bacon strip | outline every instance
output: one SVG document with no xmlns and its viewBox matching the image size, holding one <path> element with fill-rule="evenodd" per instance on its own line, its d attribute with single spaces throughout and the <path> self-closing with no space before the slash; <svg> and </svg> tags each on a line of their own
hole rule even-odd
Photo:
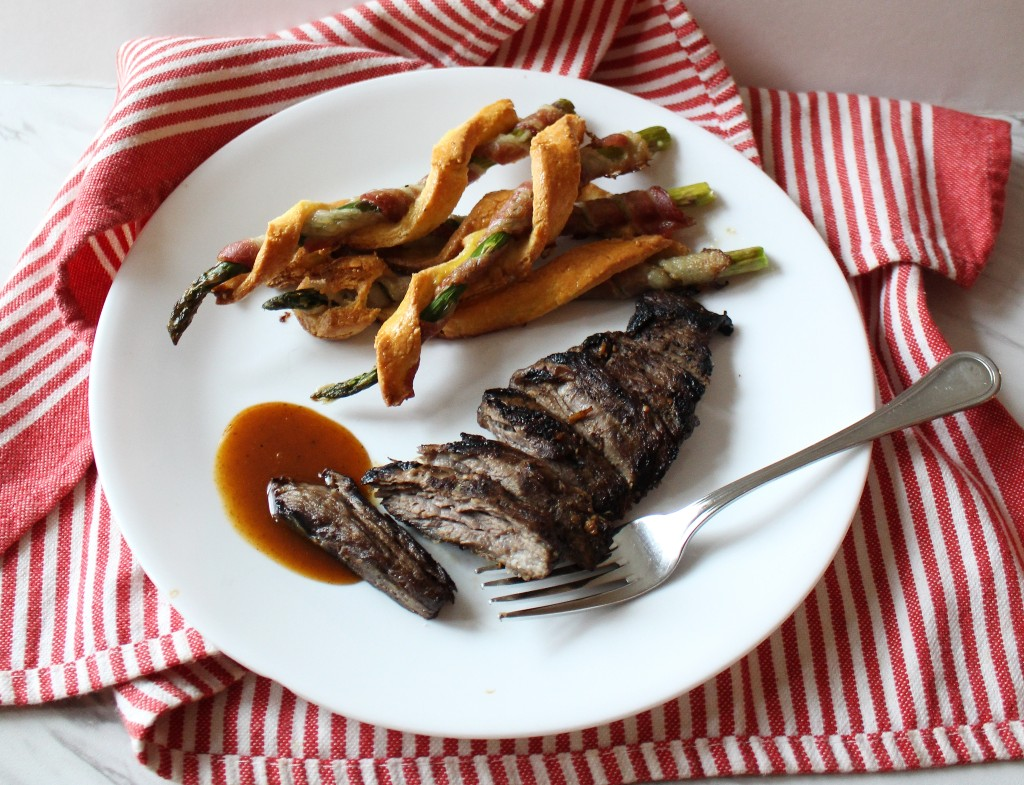
<svg viewBox="0 0 1024 785">
<path fill-rule="evenodd" d="M 630 236 L 648 234 L 659 234 L 667 236 L 675 231 L 692 225 L 694 221 L 676 205 L 666 190 L 658 185 L 644 190 L 631 191 L 577 202 L 572 215 L 563 232 L 577 238 L 599 236 Z"/>
</svg>

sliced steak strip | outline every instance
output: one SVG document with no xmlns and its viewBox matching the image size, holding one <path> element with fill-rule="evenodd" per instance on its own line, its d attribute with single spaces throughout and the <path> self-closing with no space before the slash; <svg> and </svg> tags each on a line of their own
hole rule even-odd
<svg viewBox="0 0 1024 785">
<path fill-rule="evenodd" d="M 525 392 L 506 387 L 486 390 L 477 413 L 478 423 L 500 440 L 538 458 L 549 459 L 570 475 L 566 482 L 575 482 L 587 490 L 591 497 L 595 511 L 613 520 L 618 519 L 625 511 L 629 489 L 625 480 L 599 449 L 595 448 L 579 435 L 573 427 L 556 416 Z"/>
<path fill-rule="evenodd" d="M 589 496 L 559 466 L 544 459 L 532 457 L 508 445 L 484 437 L 464 434 L 461 440 L 446 444 L 421 446 L 419 461 L 396 461 L 369 470 L 362 478 L 375 492 L 388 513 L 434 540 L 459 545 L 507 567 L 509 571 L 526 579 L 544 577 L 562 558 L 592 568 L 607 555 L 609 526 L 594 510 Z"/>
<path fill-rule="evenodd" d="M 644 401 L 657 412 L 674 440 L 680 444 L 693 431 L 696 402 L 703 393 L 705 387 L 684 368 L 674 363 L 665 362 L 663 357 L 645 342 L 623 333 L 611 334 L 604 333 L 589 337 L 582 345 L 583 350 L 592 353 L 596 361 L 601 363 L 604 371 L 634 396 Z"/>
<path fill-rule="evenodd" d="M 646 341 L 654 350 L 670 353 L 686 363 L 689 370 L 706 382 L 712 371 L 711 355 L 707 340 L 715 332 L 730 336 L 733 331 L 733 323 L 727 314 L 719 314 L 708 310 L 691 298 L 667 291 L 654 291 L 645 293 L 638 298 L 637 307 L 627 326 L 627 332 L 632 336 Z M 679 323 L 687 323 L 692 330 L 679 330 Z"/>
<path fill-rule="evenodd" d="M 425 618 L 434 618 L 444 604 L 454 602 L 455 585 L 448 574 L 412 536 L 369 503 L 351 478 L 326 469 L 321 475 L 324 484 L 298 483 L 286 478 L 274 478 L 268 485 L 268 499 L 272 516 L 279 522 L 286 524 L 334 556 L 367 582 L 386 593 L 404 607 Z"/>
<path fill-rule="evenodd" d="M 524 506 L 532 510 L 537 526 L 546 530 L 546 536 L 556 547 L 560 557 L 589 568 L 596 566 L 608 553 L 608 523 L 594 511 L 590 495 L 577 484 L 575 478 L 562 467 L 544 459 L 531 456 L 504 443 L 476 435 L 463 434 L 460 441 L 442 445 L 428 445 L 420 448 L 423 460 L 434 465 L 450 467 L 461 473 L 473 473 L 487 476 L 498 483 Z"/>
<path fill-rule="evenodd" d="M 530 395 L 553 415 L 572 427 L 579 436 L 607 459 L 623 478 L 635 496 L 636 489 L 649 487 L 651 475 L 660 464 L 673 460 L 678 447 L 655 410 L 635 396 L 604 370 L 601 363 L 590 353 L 577 349 L 553 354 L 512 375 L 510 386 Z"/>
<path fill-rule="evenodd" d="M 461 473 L 450 467 L 411 461 L 397 461 L 371 469 L 362 480 L 373 488 L 386 512 L 432 539 L 461 546 L 505 566 L 519 576 L 529 579 L 546 576 L 558 559 L 557 547 L 536 517 L 534 510 L 523 505 L 498 482 L 482 475 Z"/>
</svg>

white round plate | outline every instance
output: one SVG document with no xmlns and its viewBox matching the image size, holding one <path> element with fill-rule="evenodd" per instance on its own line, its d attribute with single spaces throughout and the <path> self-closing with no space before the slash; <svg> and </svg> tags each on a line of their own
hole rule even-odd
<svg viewBox="0 0 1024 785">
<path fill-rule="evenodd" d="M 875 394 L 863 328 L 847 285 L 818 234 L 786 195 L 760 170 L 714 136 L 651 103 L 594 83 L 510 69 L 425 70 L 364 82 L 305 101 L 257 125 L 210 158 L 169 197 L 142 232 L 110 292 L 95 339 L 90 402 L 96 461 L 116 522 L 147 573 L 192 625 L 233 659 L 318 704 L 354 719 L 400 730 L 450 737 L 516 737 L 546 734 L 602 724 L 660 704 L 696 686 L 746 654 L 791 614 L 828 566 L 850 522 L 866 478 L 866 448 L 824 461 L 741 500 L 704 528 L 671 583 L 643 598 L 612 609 L 552 618 L 501 622 L 471 572 L 478 562 L 453 548 L 430 547 L 459 584 L 457 603 L 426 622 L 367 585 L 337 586 L 302 578 L 253 549 L 226 520 L 213 476 L 213 461 L 223 429 L 236 414 L 251 404 L 279 400 L 308 404 L 345 425 L 363 442 L 375 463 L 415 456 L 418 444 L 452 440 L 462 431 L 481 433 L 474 415 L 484 388 L 503 385 L 513 371 L 600 330 L 624 328 L 632 304 L 576 304 L 524 329 L 460 342 L 432 341 L 425 348 L 413 400 L 389 410 L 374 389 L 325 406 L 308 401 L 314 388 L 373 367 L 371 334 L 338 345 L 310 338 L 296 322 L 262 311 L 260 294 L 233 306 L 204 305 L 176 348 L 164 329 L 173 303 L 227 242 L 261 233 L 267 221 L 301 199 L 330 200 L 417 180 L 425 173 L 431 147 L 442 134 L 494 99 L 510 97 L 522 116 L 557 98 L 569 98 L 597 135 L 664 124 L 675 141 L 648 171 L 611 182 L 612 190 L 709 181 L 719 197 L 681 237 L 695 247 L 764 245 L 774 269 L 701 296 L 706 307 L 730 312 L 737 332 L 714 340 L 714 380 L 698 411 L 701 423 L 662 483 L 634 512 L 667 510 L 824 436 L 873 409 Z M 489 189 L 514 186 L 528 177 L 528 163 L 491 171 L 466 194 L 461 210 Z"/>
</svg>

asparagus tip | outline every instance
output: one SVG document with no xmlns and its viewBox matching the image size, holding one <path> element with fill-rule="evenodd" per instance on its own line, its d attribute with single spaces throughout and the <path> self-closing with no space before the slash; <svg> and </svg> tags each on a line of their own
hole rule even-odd
<svg viewBox="0 0 1024 785">
<path fill-rule="evenodd" d="M 315 308 L 332 304 L 328 298 L 318 290 L 310 288 L 297 289 L 281 293 L 270 298 L 262 303 L 262 309 L 271 311 L 280 310 L 311 310 Z"/>
<path fill-rule="evenodd" d="M 312 392 L 311 399 L 317 401 L 330 401 L 348 397 L 375 385 L 378 381 L 377 368 L 372 369 L 342 382 L 324 385 Z"/>
<path fill-rule="evenodd" d="M 640 130 L 638 134 L 646 143 L 652 152 L 659 152 L 664 150 L 671 144 L 671 136 L 665 127 L 659 126 L 654 126 Z"/>
<path fill-rule="evenodd" d="M 715 200 L 716 194 L 707 182 L 701 182 L 667 189 L 667 193 L 677 206 L 703 206 L 709 204 Z"/>
<path fill-rule="evenodd" d="M 718 278 L 723 278 L 756 272 L 766 269 L 771 265 L 763 247 L 755 246 L 726 252 L 732 262 L 719 274 Z"/>
<path fill-rule="evenodd" d="M 205 271 L 189 286 L 175 305 L 167 325 L 168 332 L 173 344 L 177 345 L 181 336 L 191 323 L 204 298 L 217 286 L 239 275 L 246 274 L 251 270 L 244 265 L 228 261 L 219 261 L 214 266 Z"/>
</svg>

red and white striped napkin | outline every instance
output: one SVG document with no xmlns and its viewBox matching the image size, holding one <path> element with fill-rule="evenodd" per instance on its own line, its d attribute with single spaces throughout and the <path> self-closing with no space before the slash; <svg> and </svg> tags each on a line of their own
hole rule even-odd
<svg viewBox="0 0 1024 785">
<path fill-rule="evenodd" d="M 715 132 L 773 175 L 818 227 L 847 275 L 862 307 L 883 400 L 907 386 L 950 351 L 927 313 L 924 280 L 938 273 L 969 286 L 984 264 L 1000 224 L 1009 160 L 1009 132 L 1005 124 L 922 104 L 860 96 L 737 89 L 724 63 L 682 3 L 653 0 L 506 0 L 495 5 L 453 0 L 420 0 L 409 4 L 372 3 L 262 39 L 149 39 L 128 43 L 119 54 L 119 91 L 111 114 L 64 187 L 0 297 L 0 466 L 0 703 L 33 704 L 112 686 L 139 759 L 169 779 L 200 783 L 619 783 L 716 775 L 891 770 L 1024 757 L 1024 549 L 1024 433 L 997 402 L 876 443 L 863 502 L 835 562 L 796 613 L 751 654 L 698 689 L 654 709 L 607 726 L 545 738 L 485 740 L 428 738 L 373 727 L 326 712 L 222 656 L 156 592 L 118 534 L 92 464 L 86 402 L 91 335 L 108 286 L 140 228 L 173 187 L 211 153 L 254 123 L 312 94 L 376 76 L 425 67 L 496 65 L 545 70 L 600 81 L 659 103 Z"/>
</svg>

